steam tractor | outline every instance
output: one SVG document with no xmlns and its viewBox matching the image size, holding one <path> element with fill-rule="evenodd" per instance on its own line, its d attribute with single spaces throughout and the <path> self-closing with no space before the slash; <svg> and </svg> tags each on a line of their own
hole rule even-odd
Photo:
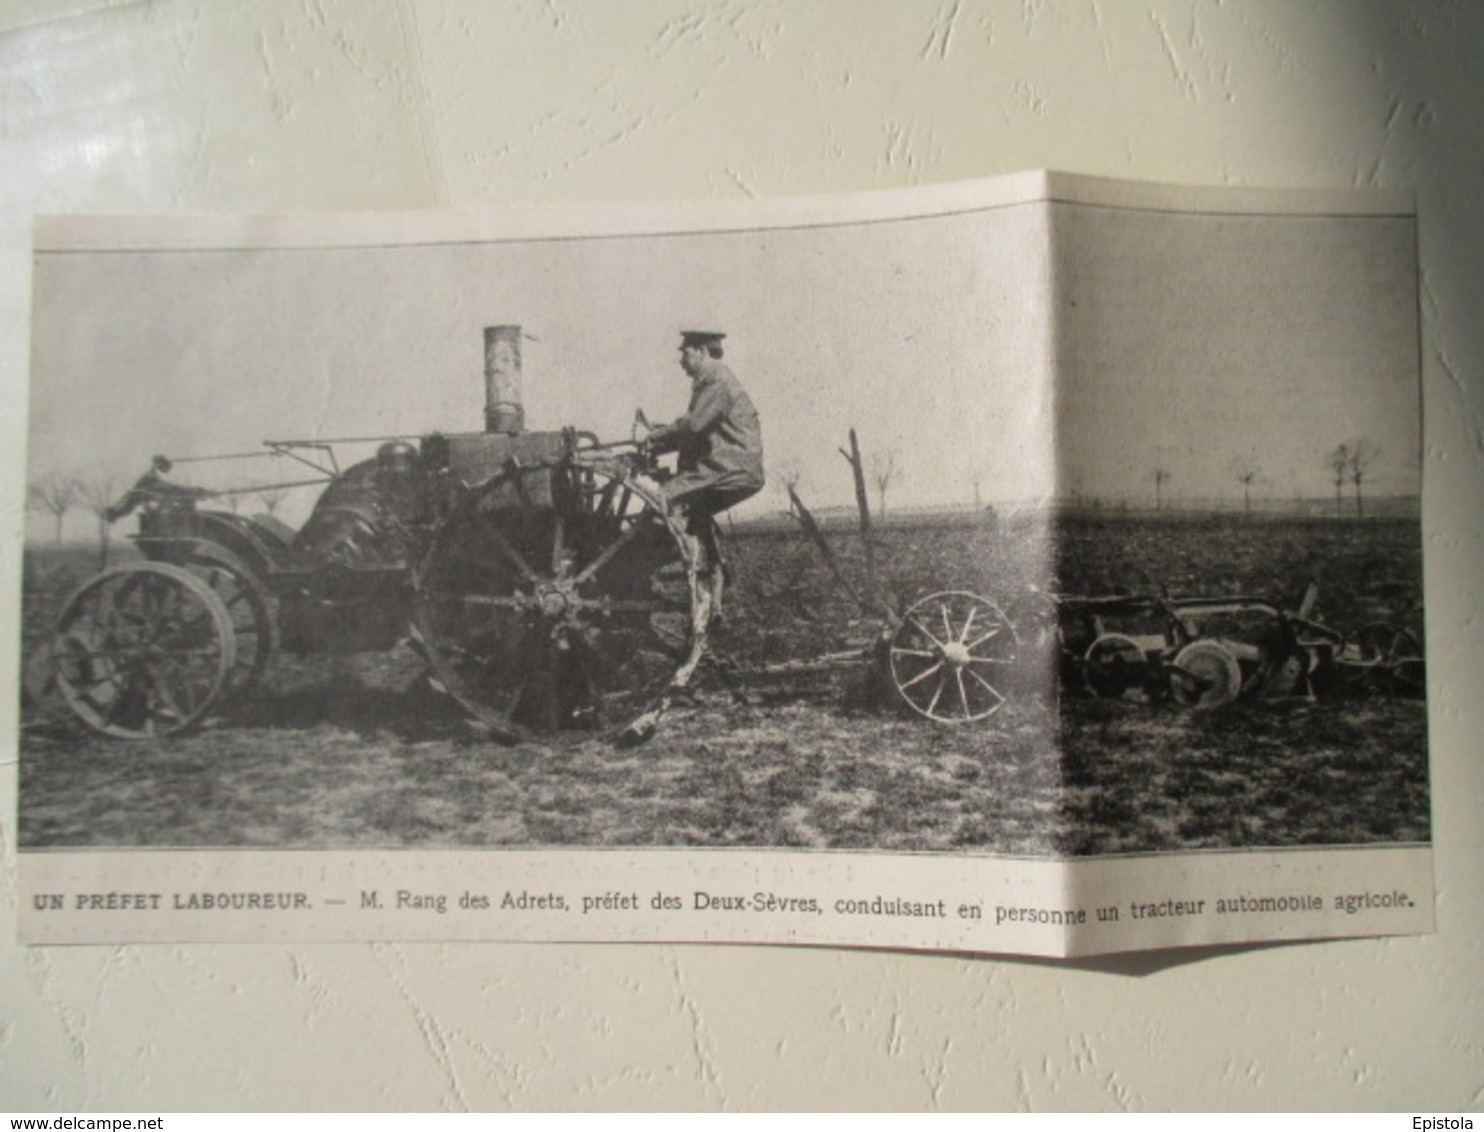
<svg viewBox="0 0 1484 1132">
<path fill-rule="evenodd" d="M 268 516 L 247 517 L 209 503 L 231 493 L 184 485 L 169 478 L 176 464 L 161 455 L 110 512 L 110 521 L 138 512 L 141 559 L 107 569 L 77 589 L 65 605 L 51 644 L 53 684 L 72 713 L 95 731 L 128 740 L 191 730 L 261 677 L 273 654 L 389 649 L 405 639 L 422 652 L 437 683 L 495 737 L 510 741 L 605 737 L 638 742 L 651 734 L 673 695 L 689 686 L 704 652 L 711 606 L 706 543 L 668 511 L 659 488 L 666 474 L 643 442 L 602 443 L 590 433 L 525 431 L 521 400 L 520 327 L 499 325 L 485 330 L 485 430 L 479 433 L 268 441 L 263 453 L 297 461 L 313 478 L 266 487 L 325 486 L 309 518 L 297 532 Z M 1016 686 L 1050 673 L 1037 657 L 1059 656 L 1063 685 L 1108 697 L 1136 690 L 1210 709 L 1265 688 L 1316 691 L 1330 685 L 1418 696 L 1425 681 L 1421 649 L 1411 634 L 1377 624 L 1343 635 L 1311 619 L 1312 593 L 1296 612 L 1257 598 L 1046 597 L 1048 608 L 1013 621 L 993 600 L 961 590 L 933 593 L 899 609 L 876 582 L 862 462 L 853 431 L 850 448 L 868 579 L 864 592 L 850 581 L 803 501 L 790 491 L 793 512 L 836 579 L 876 628 L 865 649 L 774 663 L 750 676 L 796 680 L 817 670 L 864 664 L 888 678 L 899 707 L 941 724 L 972 724 L 999 714 Z M 334 445 L 376 443 L 375 457 L 341 470 Z"/>
<path fill-rule="evenodd" d="M 702 556 L 655 490 L 660 472 L 642 443 L 601 444 L 591 433 L 525 431 L 520 400 L 520 328 L 502 325 L 485 330 L 486 429 L 481 433 L 266 442 L 267 450 L 313 469 L 314 478 L 280 486 L 326 483 L 310 518 L 296 533 L 267 515 L 250 518 L 208 505 L 220 492 L 174 483 L 172 461 L 161 456 L 111 511 L 110 521 L 138 512 L 141 560 L 109 568 L 83 585 L 66 604 L 53 643 L 56 687 L 75 716 L 97 731 L 120 738 L 162 736 L 190 729 L 259 679 L 275 650 L 293 653 L 385 649 L 408 637 L 425 655 L 435 680 L 495 736 L 509 740 L 551 735 L 646 737 L 672 690 L 687 685 L 701 655 L 705 626 L 696 623 Z M 333 445 L 369 439 L 380 442 L 374 458 L 340 470 Z"/>
</svg>

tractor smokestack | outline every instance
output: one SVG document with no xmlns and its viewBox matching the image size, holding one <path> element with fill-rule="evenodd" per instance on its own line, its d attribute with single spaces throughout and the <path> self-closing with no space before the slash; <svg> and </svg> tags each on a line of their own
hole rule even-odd
<svg viewBox="0 0 1484 1132">
<path fill-rule="evenodd" d="M 485 432 L 515 435 L 523 431 L 524 413 L 522 397 L 521 326 L 504 325 L 484 328 L 485 361 L 484 366 L 486 399 L 485 410 Z"/>
</svg>

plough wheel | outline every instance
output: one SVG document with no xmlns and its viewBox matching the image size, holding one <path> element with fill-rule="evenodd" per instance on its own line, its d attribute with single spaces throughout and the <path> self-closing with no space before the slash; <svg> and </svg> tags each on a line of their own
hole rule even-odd
<svg viewBox="0 0 1484 1132">
<path fill-rule="evenodd" d="M 1242 678 L 1238 661 L 1228 649 L 1215 641 L 1197 640 L 1181 649 L 1169 667 L 1171 692 L 1178 702 L 1202 709 L 1214 708 L 1233 702 L 1241 690 Z"/>
<path fill-rule="evenodd" d="M 968 592 L 942 592 L 920 599 L 905 612 L 890 641 L 890 673 L 894 686 L 905 704 L 918 714 L 943 723 L 962 723 L 983 720 L 996 713 L 1008 700 L 1008 686 L 1019 643 L 1011 622 L 994 603 Z"/>
<path fill-rule="evenodd" d="M 1086 685 L 1093 694 L 1101 698 L 1120 698 L 1130 689 L 1145 686 L 1148 664 L 1142 648 L 1130 637 L 1117 633 L 1106 633 L 1094 640 L 1084 656 L 1083 674 Z"/>
<path fill-rule="evenodd" d="M 177 734 L 198 725 L 225 689 L 236 659 L 233 625 L 226 607 L 205 581 L 184 568 L 160 562 L 139 562 L 108 569 L 82 586 L 68 601 L 58 622 L 55 640 L 56 686 L 72 713 L 94 730 L 116 738 L 139 739 Z"/>
<path fill-rule="evenodd" d="M 1339 650 L 1340 671 L 1351 686 L 1368 686 L 1391 695 L 1420 696 L 1425 689 L 1425 663 L 1420 645 L 1410 632 L 1384 623 L 1369 624 L 1346 636 Z"/>
<path fill-rule="evenodd" d="M 462 496 L 439 531 L 416 575 L 413 628 L 440 684 L 496 737 L 509 741 L 625 736 L 636 721 L 659 706 L 668 688 L 694 665 L 695 560 L 691 543 L 651 489 L 616 470 L 564 465 L 553 468 L 514 468 Z"/>
</svg>

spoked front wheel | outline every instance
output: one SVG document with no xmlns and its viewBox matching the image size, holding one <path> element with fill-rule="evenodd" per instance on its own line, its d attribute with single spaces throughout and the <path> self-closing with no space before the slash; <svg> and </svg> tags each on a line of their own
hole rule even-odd
<svg viewBox="0 0 1484 1132">
<path fill-rule="evenodd" d="M 1013 625 L 997 605 L 982 597 L 968 592 L 942 592 L 921 599 L 908 608 L 891 639 L 889 657 L 891 680 L 903 703 L 919 715 L 943 723 L 975 722 L 992 716 L 1006 704 L 1019 644 Z"/>
<path fill-rule="evenodd" d="M 236 660 L 233 624 L 226 607 L 206 582 L 186 569 L 160 562 L 139 562 L 109 569 L 85 584 L 69 599 L 59 620 L 54 641 L 55 684 L 73 715 L 96 731 L 116 738 L 141 739 L 178 734 L 199 724 L 224 691 Z"/>
</svg>

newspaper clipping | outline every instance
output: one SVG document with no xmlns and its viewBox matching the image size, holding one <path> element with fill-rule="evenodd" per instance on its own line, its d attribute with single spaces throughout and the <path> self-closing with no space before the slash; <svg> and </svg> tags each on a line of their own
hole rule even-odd
<svg viewBox="0 0 1484 1132">
<path fill-rule="evenodd" d="M 1422 933 L 1433 929 L 1420 522 L 1420 387 L 1416 220 L 1409 195 L 1176 188 L 1040 173 L 916 190 L 775 202 L 494 213 L 41 219 L 36 230 L 19 807 L 20 934 L 27 944 L 236 940 L 584 940 L 765 942 L 1069 956 L 1222 943 Z"/>
</svg>

